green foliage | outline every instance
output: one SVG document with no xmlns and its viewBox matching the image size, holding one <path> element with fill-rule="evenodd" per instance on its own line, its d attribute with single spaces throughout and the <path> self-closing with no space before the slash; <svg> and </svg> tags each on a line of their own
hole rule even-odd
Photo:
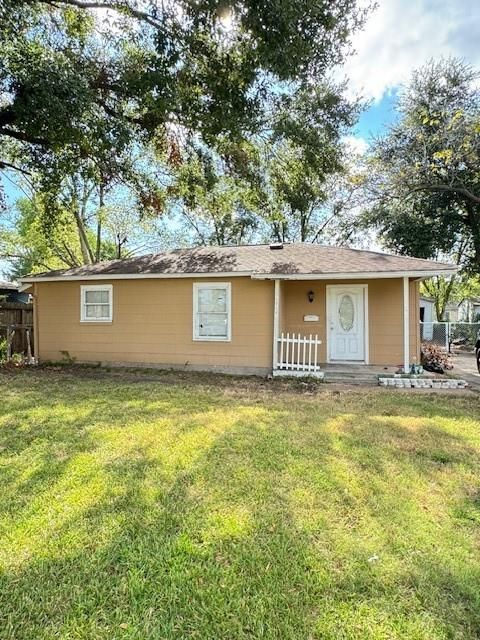
<svg viewBox="0 0 480 640">
<path fill-rule="evenodd" d="M 457 323 L 450 326 L 450 330 L 449 339 L 450 343 L 454 343 L 456 341 L 460 342 L 464 347 L 468 347 L 473 350 L 477 342 L 479 335 L 479 326 L 476 324 L 465 323 Z"/>
<path fill-rule="evenodd" d="M 385 136 L 374 145 L 369 167 L 371 177 L 370 186 L 375 203 L 366 220 L 378 228 L 386 244 L 404 253 L 427 257 L 455 252 L 459 241 L 463 243 L 463 266 L 477 272 L 480 268 L 480 92 L 478 86 L 478 74 L 462 61 L 451 59 L 430 63 L 413 74 L 410 84 L 403 89 L 398 105 L 399 120 Z"/>
<path fill-rule="evenodd" d="M 247 241 L 258 227 L 258 219 L 255 215 L 254 210 L 258 200 L 255 192 L 248 180 L 241 176 L 241 170 L 238 164 L 233 168 L 235 161 L 231 147 L 228 161 L 218 156 L 199 148 L 190 149 L 184 162 L 180 164 L 176 172 L 174 185 L 168 190 L 173 201 L 180 205 L 183 217 L 194 232 L 197 242 L 204 244 L 236 244 Z"/>
<path fill-rule="evenodd" d="M 447 279 L 441 276 L 433 277 L 421 283 L 421 293 L 433 298 L 437 320 L 442 321 L 446 320 L 446 313 L 447 305 L 451 302 L 461 303 L 463 301 L 480 297 L 480 279 L 477 277 L 470 277 L 464 273 Z"/>
<path fill-rule="evenodd" d="M 282 0 L 266 3 L 249 1 L 229 6 L 207 0 L 193 3 L 187 0 L 179 0 L 156 3 L 104 1 L 101 7 L 110 9 L 110 19 L 87 8 L 88 3 L 66 0 L 2 0 L 0 7 L 0 54 L 2 61 L 0 84 L 6 91 L 7 102 L 0 110 L 0 134 L 24 144 L 37 161 L 56 163 L 50 154 L 67 149 L 78 157 L 95 157 L 108 166 L 113 151 L 117 158 L 141 135 L 150 139 L 170 124 L 196 133 L 209 145 L 221 134 L 242 138 L 243 132 L 256 130 L 263 125 L 266 115 L 279 100 L 282 87 L 310 85 L 321 79 L 329 68 L 343 59 L 350 34 L 362 24 L 366 12 L 357 8 L 355 0 L 338 0 L 328 3 L 303 0 L 293 3 Z"/>
<path fill-rule="evenodd" d="M 13 226 L 0 226 L 0 256 L 11 264 L 11 277 L 17 278 L 30 273 L 36 273 L 48 270 L 75 267 L 87 263 L 89 258 L 83 254 L 81 237 L 85 240 L 89 252 L 103 260 L 116 258 L 119 250 L 115 243 L 115 235 L 133 242 L 138 224 L 133 215 L 119 220 L 117 211 L 108 207 L 102 211 L 94 207 L 92 211 L 84 212 L 83 217 L 77 217 L 73 209 L 79 203 L 65 200 L 57 209 L 55 218 L 51 217 L 46 200 L 41 193 L 31 199 L 24 198 L 17 200 Z M 97 226 L 101 219 L 101 229 L 100 244 L 97 251 Z M 122 255 L 128 255 L 128 247 L 122 246 Z"/>
<path fill-rule="evenodd" d="M 81 196 L 65 198 L 66 182 L 74 178 L 94 186 L 93 197 L 100 198 L 99 193 L 119 186 L 130 189 L 140 218 L 162 216 L 171 202 L 181 203 L 201 242 L 234 242 L 246 239 L 257 230 L 264 210 L 275 217 L 278 203 L 267 197 L 259 170 L 258 135 L 267 135 L 270 145 L 289 145 L 300 157 L 303 167 L 291 168 L 292 180 L 279 185 L 283 200 L 292 198 L 293 188 L 299 187 L 299 198 L 319 198 L 313 174 L 317 170 L 320 182 L 339 169 L 338 138 L 352 120 L 357 107 L 342 98 L 340 89 L 325 81 L 327 72 L 344 58 L 351 34 L 362 25 L 368 9 L 359 9 L 356 0 L 337 0 L 333 2 L 276 0 L 264 4 L 251 0 L 229 4 L 212 0 L 152 2 L 105 0 L 99 8 L 81 0 L 0 0 L 0 138 L 2 142 L 0 169 L 14 167 L 26 175 L 45 204 L 42 226 L 47 240 L 61 228 L 65 210 L 82 211 Z M 81 213 L 77 217 L 81 262 L 98 261 L 102 247 L 91 248 Z M 280 215 L 305 216 L 305 204 L 288 201 Z M 308 175 L 302 184 L 294 184 L 293 172 L 300 174 L 305 167 Z M 179 159 L 193 166 L 179 168 Z M 77 247 L 69 260 L 77 262 Z"/>
<path fill-rule="evenodd" d="M 44 225 L 46 212 L 44 202 L 40 194 L 32 200 L 20 199 L 16 204 L 17 209 L 16 224 L 14 228 L 0 230 L 0 255 L 9 260 L 13 266 L 12 277 L 18 277 L 31 273 L 40 272 L 51 269 L 63 268 L 82 264 L 78 235 L 71 223 L 67 210 L 62 210 L 56 218 L 54 225 L 49 224 L 47 233 Z"/>
<path fill-rule="evenodd" d="M 266 219 L 271 228 L 273 237 L 279 241 L 306 241 L 318 238 L 317 232 L 325 221 L 325 210 L 328 199 L 333 189 L 327 181 L 330 176 L 330 170 L 323 172 L 310 164 L 300 148 L 293 147 L 288 144 L 283 144 L 274 149 L 265 163 L 265 171 L 267 183 L 266 194 L 267 212 Z M 332 171 L 340 171 L 340 167 L 337 163 Z M 337 151 L 342 147 L 337 141 Z"/>
<path fill-rule="evenodd" d="M 445 321 L 446 317 L 446 311 L 448 303 L 454 298 L 455 290 L 458 278 L 454 276 L 447 279 L 441 276 L 436 276 L 421 283 L 421 293 L 432 298 L 434 302 L 436 321 Z"/>
<path fill-rule="evenodd" d="M 62 355 L 62 360 L 60 361 L 64 364 L 69 365 L 73 365 L 76 361 L 76 357 L 71 356 L 68 350 L 60 350 L 60 354 Z"/>
<path fill-rule="evenodd" d="M 347 155 L 341 138 L 358 116 L 360 104 L 348 100 L 342 96 L 343 87 L 330 83 L 283 98 L 281 108 L 275 113 L 273 129 L 263 136 L 241 141 L 233 141 L 225 137 L 218 139 L 213 150 L 195 142 L 175 155 L 173 182 L 168 191 L 174 202 L 180 205 L 184 216 L 194 231 L 197 241 L 204 243 L 238 243 L 255 237 L 272 238 L 281 241 L 316 241 L 324 238 L 323 229 L 346 206 L 339 201 L 355 188 L 347 179 Z"/>
<path fill-rule="evenodd" d="M 455 294 L 456 299 L 460 301 L 471 298 L 480 298 L 480 276 L 471 277 L 465 276 L 459 280 Z"/>
<path fill-rule="evenodd" d="M 0 364 L 4 363 L 6 361 L 7 353 L 7 339 L 5 338 L 0 337 Z"/>
</svg>

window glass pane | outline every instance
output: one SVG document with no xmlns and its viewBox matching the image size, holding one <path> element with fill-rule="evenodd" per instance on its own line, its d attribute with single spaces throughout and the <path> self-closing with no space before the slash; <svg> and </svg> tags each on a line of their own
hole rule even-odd
<svg viewBox="0 0 480 640">
<path fill-rule="evenodd" d="M 202 288 L 198 290 L 198 312 L 227 312 L 227 293 L 226 289 L 221 289 L 217 288 L 207 289 Z"/>
<path fill-rule="evenodd" d="M 98 318 L 102 319 L 109 318 L 109 311 L 110 307 L 108 304 L 102 305 L 104 304 L 95 305 L 97 304 L 87 304 L 85 307 L 85 312 L 86 318 L 93 319 Z"/>
<path fill-rule="evenodd" d="M 345 294 L 342 298 L 339 308 L 339 319 L 341 327 L 345 332 L 349 332 L 353 328 L 354 324 L 354 304 L 352 298 L 349 294 Z"/>
<path fill-rule="evenodd" d="M 108 304 L 109 300 L 109 290 L 94 290 L 88 291 L 88 289 L 85 293 L 85 302 L 95 304 Z"/>
<path fill-rule="evenodd" d="M 100 305 L 100 317 L 104 318 L 108 318 L 110 314 L 110 305 L 106 304 L 107 305 L 104 304 Z"/>
<path fill-rule="evenodd" d="M 228 313 L 220 313 L 210 314 L 200 313 L 198 316 L 198 335 L 205 337 L 221 337 L 228 338 Z"/>
</svg>

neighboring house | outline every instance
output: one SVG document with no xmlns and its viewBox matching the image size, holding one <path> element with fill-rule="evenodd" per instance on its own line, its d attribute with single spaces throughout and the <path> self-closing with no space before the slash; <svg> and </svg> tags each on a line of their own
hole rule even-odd
<svg viewBox="0 0 480 640">
<path fill-rule="evenodd" d="M 480 299 L 476 298 L 462 300 L 460 303 L 456 302 L 448 303 L 445 309 L 445 322 L 478 322 L 480 317 Z M 435 310 L 434 299 L 426 296 L 421 296 L 419 308 L 420 312 L 420 321 L 427 324 L 437 322 L 437 316 Z M 427 326 L 423 330 L 427 332 Z"/>
<path fill-rule="evenodd" d="M 420 322 L 429 323 L 434 322 L 436 317 L 434 301 L 433 298 L 428 297 L 424 296 L 420 296 L 419 301 L 419 318 Z"/>
<path fill-rule="evenodd" d="M 424 296 L 420 296 L 419 303 L 419 319 L 421 323 L 425 323 L 422 329 L 422 338 L 425 340 L 431 340 L 433 336 L 433 323 L 436 316 L 435 307 L 433 298 L 428 297 Z"/>
<path fill-rule="evenodd" d="M 20 302 L 25 303 L 29 301 L 29 294 L 24 292 L 20 292 L 20 286 L 18 283 L 5 281 L 6 280 L 0 280 L 0 302 L 3 301 L 11 303 L 16 302 Z"/>
<path fill-rule="evenodd" d="M 420 341 L 418 315 L 420 281 L 433 275 L 452 275 L 457 270 L 453 266 L 426 260 L 351 249 L 305 244 L 287 244 L 183 249 L 154 255 L 107 262 L 22 278 L 23 288 L 34 294 L 36 356 L 42 361 L 58 360 L 65 351 L 79 361 L 124 364 L 147 364 L 156 366 L 262 374 L 294 368 L 297 373 L 316 371 L 321 363 L 360 363 L 380 365 L 406 365 L 420 358 Z"/>
<path fill-rule="evenodd" d="M 462 301 L 458 306 L 458 320 L 461 322 L 480 322 L 480 298 L 470 298 Z"/>
<path fill-rule="evenodd" d="M 461 321 L 461 308 L 458 302 L 451 302 L 446 304 L 444 316 L 446 322 L 457 322 Z"/>
</svg>

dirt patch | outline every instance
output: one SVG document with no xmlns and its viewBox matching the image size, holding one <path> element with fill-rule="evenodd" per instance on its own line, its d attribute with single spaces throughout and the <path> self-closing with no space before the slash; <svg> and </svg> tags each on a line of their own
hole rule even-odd
<svg viewBox="0 0 480 640">
<path fill-rule="evenodd" d="M 162 385 L 194 386 L 221 391 L 227 396 L 249 395 L 253 394 L 262 395 L 292 394 L 306 396 L 326 396 L 339 397 L 344 394 L 356 394 L 385 393 L 391 390 L 370 384 L 329 383 L 313 378 L 279 378 L 231 375 L 209 372 L 197 372 L 166 369 L 110 367 L 92 366 L 80 364 L 66 364 L 64 365 L 42 365 L 35 367 L 0 367 L 0 377 L 9 377 L 24 376 L 27 381 L 29 376 L 41 376 L 47 378 L 57 379 L 61 376 L 70 379 L 116 380 L 130 384 L 154 383 Z M 394 389 L 395 393 L 416 394 L 436 394 L 463 395 L 471 393 L 469 388 L 462 390 Z"/>
<path fill-rule="evenodd" d="M 0 375 L 11 376 L 40 374 L 46 377 L 63 375 L 63 376 L 86 379 L 117 380 L 131 384 L 151 382 L 167 385 L 196 385 L 204 387 L 234 391 L 263 391 L 272 393 L 285 392 L 290 392 L 310 394 L 324 390 L 327 385 L 323 382 L 315 379 L 283 378 L 275 379 L 256 376 L 243 376 L 206 372 L 181 371 L 166 369 L 110 367 L 91 366 L 78 364 L 66 365 L 42 365 L 30 368 L 26 367 L 17 368 L 7 367 L 0 368 Z"/>
</svg>

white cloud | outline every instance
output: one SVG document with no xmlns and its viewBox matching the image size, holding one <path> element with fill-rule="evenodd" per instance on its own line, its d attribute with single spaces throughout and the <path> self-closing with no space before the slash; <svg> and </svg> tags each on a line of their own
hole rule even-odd
<svg viewBox="0 0 480 640">
<path fill-rule="evenodd" d="M 367 150 L 370 144 L 363 138 L 359 136 L 347 135 L 342 138 L 343 143 L 346 145 L 348 151 L 355 155 L 359 156 L 364 154 Z"/>
<path fill-rule="evenodd" d="M 351 89 L 377 101 L 387 92 L 409 78 L 412 70 L 422 65 L 431 58 L 454 56 L 461 57 L 473 65 L 480 65 L 480 48 L 478 44 L 478 35 L 480 31 L 480 3 L 476 0 L 379 0 L 379 6 L 370 16 L 363 31 L 355 35 L 352 43 L 357 53 L 346 62 L 344 70 L 349 78 Z"/>
</svg>

